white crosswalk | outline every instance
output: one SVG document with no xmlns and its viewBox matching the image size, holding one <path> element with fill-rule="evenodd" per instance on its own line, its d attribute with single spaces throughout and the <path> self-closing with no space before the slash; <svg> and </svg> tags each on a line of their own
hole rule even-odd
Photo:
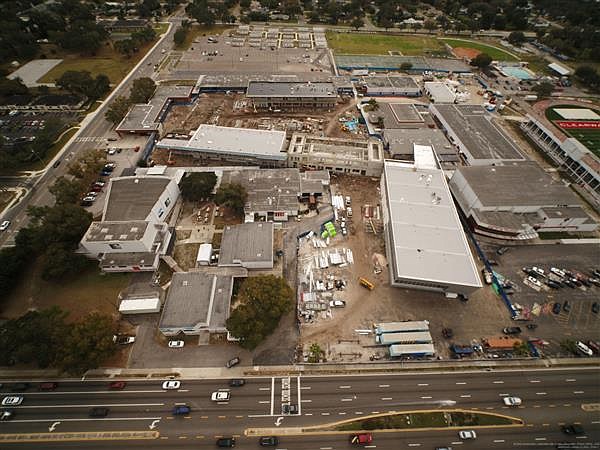
<svg viewBox="0 0 600 450">
<path fill-rule="evenodd" d="M 79 137 L 75 139 L 75 142 L 101 142 L 105 141 L 105 137 L 93 136 L 91 137 Z"/>
</svg>

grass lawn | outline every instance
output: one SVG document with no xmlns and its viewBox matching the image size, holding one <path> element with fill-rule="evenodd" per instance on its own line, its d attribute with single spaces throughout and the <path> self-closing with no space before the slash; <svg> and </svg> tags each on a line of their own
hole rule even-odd
<svg viewBox="0 0 600 450">
<path fill-rule="evenodd" d="M 55 305 L 70 312 L 69 320 L 75 320 L 86 316 L 89 312 L 96 311 L 110 315 L 116 315 L 118 306 L 118 293 L 128 286 L 130 274 L 111 274 L 101 275 L 96 262 L 91 262 L 86 268 L 69 279 L 58 282 L 48 282 L 41 279 L 41 266 L 40 262 L 35 262 L 23 275 L 20 283 L 10 296 L 3 300 L 0 317 L 8 319 L 19 317 L 30 309 L 44 309 Z"/>
<path fill-rule="evenodd" d="M 167 23 L 158 23 L 153 26 L 153 28 L 158 36 L 165 33 L 168 29 L 169 24 Z"/>
<path fill-rule="evenodd" d="M 231 26 L 221 25 L 215 25 L 210 27 L 194 24 L 188 31 L 186 38 L 182 44 L 178 46 L 174 46 L 176 50 L 186 50 L 190 48 L 195 40 L 204 36 L 215 35 L 221 35 L 225 31 L 232 28 Z"/>
<path fill-rule="evenodd" d="M 434 38 L 426 36 L 403 36 L 376 34 L 372 35 L 351 33 L 342 33 L 328 31 L 326 35 L 329 46 L 337 53 L 348 54 L 374 54 L 387 55 L 389 51 L 398 51 L 407 56 L 413 56 L 422 55 L 428 52 L 439 52 L 443 50 L 442 44 Z"/>
<path fill-rule="evenodd" d="M 454 48 L 459 47 L 475 49 L 486 53 L 495 60 L 504 61 L 518 61 L 519 59 L 507 52 L 498 47 L 488 45 L 484 43 L 471 41 L 471 40 L 454 39 L 444 38 L 439 39 L 443 41 L 449 45 Z"/>
<path fill-rule="evenodd" d="M 0 191 L 0 212 L 4 210 L 15 195 L 15 192 L 11 191 Z"/>
</svg>

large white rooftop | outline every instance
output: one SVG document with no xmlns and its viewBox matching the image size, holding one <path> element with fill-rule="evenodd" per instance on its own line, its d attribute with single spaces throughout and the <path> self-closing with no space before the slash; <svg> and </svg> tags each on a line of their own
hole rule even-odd
<svg viewBox="0 0 600 450">
<path fill-rule="evenodd" d="M 233 154 L 251 156 L 258 158 L 285 160 L 287 156 L 284 150 L 285 132 L 281 131 L 260 130 L 243 128 L 226 127 L 213 125 L 202 124 L 189 140 L 163 139 L 158 143 L 158 147 L 221 154 Z"/>
<path fill-rule="evenodd" d="M 474 287 L 481 287 L 481 282 L 464 232 L 452 199 L 444 174 L 441 170 L 419 168 L 410 164 L 394 161 L 385 161 L 384 169 L 386 196 L 388 203 L 391 255 L 394 259 L 395 274 L 396 278 L 455 284 Z"/>
</svg>

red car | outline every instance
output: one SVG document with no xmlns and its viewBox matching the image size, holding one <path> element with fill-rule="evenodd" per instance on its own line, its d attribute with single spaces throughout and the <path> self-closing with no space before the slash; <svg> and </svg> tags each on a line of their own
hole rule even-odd
<svg viewBox="0 0 600 450">
<path fill-rule="evenodd" d="M 126 382 L 124 381 L 113 381 L 115 382 L 111 382 L 109 386 L 110 389 L 124 389 L 125 385 L 126 387 Z"/>
<path fill-rule="evenodd" d="M 351 435 L 350 439 L 350 443 L 356 445 L 366 445 L 371 443 L 373 439 L 372 434 L 368 433 L 361 433 L 359 434 Z"/>
</svg>

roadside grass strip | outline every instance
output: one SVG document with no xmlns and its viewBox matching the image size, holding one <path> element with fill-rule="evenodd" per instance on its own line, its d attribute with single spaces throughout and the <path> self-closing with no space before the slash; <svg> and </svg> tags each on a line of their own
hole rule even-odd
<svg viewBox="0 0 600 450">
<path fill-rule="evenodd" d="M 100 431 L 96 432 L 77 432 L 55 433 L 24 433 L 0 434 L 0 445 L 3 443 L 9 443 L 52 442 L 75 441 L 95 441 L 118 440 L 143 440 L 158 439 L 161 434 L 157 431 Z"/>
</svg>

